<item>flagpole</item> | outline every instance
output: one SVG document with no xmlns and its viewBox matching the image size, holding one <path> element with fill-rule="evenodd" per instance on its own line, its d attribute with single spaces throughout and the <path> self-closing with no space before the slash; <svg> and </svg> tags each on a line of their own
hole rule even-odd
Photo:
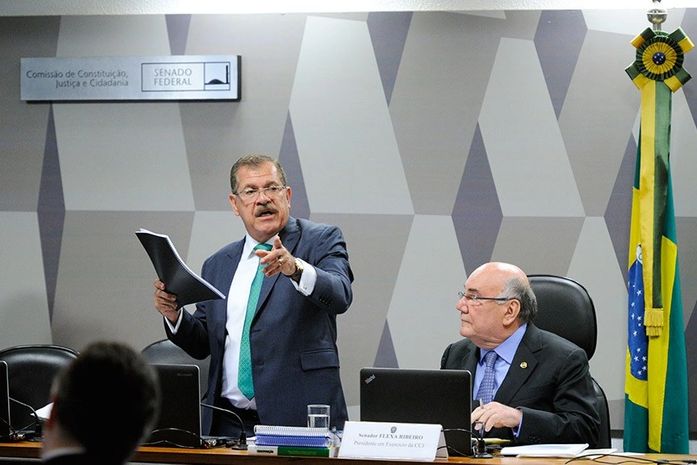
<svg viewBox="0 0 697 465">
<path fill-rule="evenodd" d="M 647 28 L 631 42 L 636 49 L 635 62 L 625 70 L 641 93 L 640 129 L 633 187 L 629 251 L 628 347 L 626 352 L 625 375 L 624 450 L 635 452 L 689 453 L 688 390 L 686 355 L 678 258 L 677 234 L 670 173 L 670 135 L 672 94 L 691 78 L 683 67 L 684 55 L 695 46 L 680 28 L 669 34 L 660 30 L 668 15 L 659 5 L 660 0 L 653 0 L 654 8 L 647 12 L 647 17 L 653 28 Z"/>
</svg>

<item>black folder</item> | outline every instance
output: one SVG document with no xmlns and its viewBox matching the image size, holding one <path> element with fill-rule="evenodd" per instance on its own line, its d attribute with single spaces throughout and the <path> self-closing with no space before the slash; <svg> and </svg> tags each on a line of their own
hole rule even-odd
<svg viewBox="0 0 697 465">
<path fill-rule="evenodd" d="M 155 233 L 141 228 L 135 233 L 148 254 L 159 278 L 166 285 L 166 292 L 177 295 L 177 303 L 181 306 L 214 299 L 224 299 L 225 295 L 209 283 L 193 272 L 180 257 L 169 237 L 163 234 Z"/>
</svg>

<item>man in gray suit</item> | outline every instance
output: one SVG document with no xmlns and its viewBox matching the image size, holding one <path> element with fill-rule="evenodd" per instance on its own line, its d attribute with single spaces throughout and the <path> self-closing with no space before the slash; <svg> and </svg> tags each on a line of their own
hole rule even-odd
<svg viewBox="0 0 697 465">
<path fill-rule="evenodd" d="M 252 155 L 240 158 L 231 168 L 229 201 L 233 211 L 243 221 L 247 234 L 241 240 L 228 244 L 205 261 L 201 276 L 227 295 L 226 299 L 198 303 L 193 316 L 179 308 L 175 295 L 165 292 L 165 283 L 155 281 L 155 307 L 165 318 L 165 327 L 168 337 L 193 357 L 200 359 L 211 356 L 206 401 L 236 413 L 241 417 L 248 435 L 255 424 L 305 426 L 308 404 L 330 404 L 331 425 L 341 429 L 348 415 L 339 375 L 336 316 L 346 311 L 352 300 L 351 284 L 353 277 L 349 264 L 345 241 L 339 228 L 290 217 L 291 190 L 282 167 L 276 160 L 266 156 Z M 203 420 L 203 432 L 211 434 L 236 436 L 240 431 L 239 423 L 229 414 L 205 410 Z M 256 283 L 261 283 L 256 306 L 250 289 L 258 288 Z"/>
<path fill-rule="evenodd" d="M 550 443 L 596 443 L 599 433 L 599 415 L 595 407 L 594 392 L 585 352 L 574 344 L 556 335 L 537 328 L 532 322 L 537 310 L 536 299 L 525 273 L 518 267 L 504 263 L 486 263 L 470 274 L 456 307 L 460 313 L 460 334 L 466 338 L 447 347 L 442 357 L 441 368 L 470 370 L 473 374 L 473 394 L 476 407 L 472 413 L 472 421 L 477 429 L 483 428 L 488 436 L 512 439 L 519 444 Z"/>
</svg>

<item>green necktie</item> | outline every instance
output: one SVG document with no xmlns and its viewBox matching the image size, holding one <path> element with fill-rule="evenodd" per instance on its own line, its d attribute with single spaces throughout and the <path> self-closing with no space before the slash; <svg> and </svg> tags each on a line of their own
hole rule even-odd
<svg viewBox="0 0 697 465">
<path fill-rule="evenodd" d="M 254 398 L 254 392 L 249 335 L 251 324 L 255 314 L 264 276 L 263 271 L 263 266 L 259 264 L 254 278 L 251 284 L 240 345 L 240 351 L 238 375 L 238 386 L 241 392 L 249 399 Z M 271 250 L 272 246 L 268 244 L 259 244 L 254 247 L 255 251 L 260 249 Z"/>
</svg>

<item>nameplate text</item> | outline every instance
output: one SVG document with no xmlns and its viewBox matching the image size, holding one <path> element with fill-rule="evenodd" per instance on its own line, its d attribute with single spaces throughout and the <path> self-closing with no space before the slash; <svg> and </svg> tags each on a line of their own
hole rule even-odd
<svg viewBox="0 0 697 465">
<path fill-rule="evenodd" d="M 339 458 L 379 458 L 394 459 L 435 460 L 442 429 L 441 425 L 429 424 L 374 422 L 364 422 L 346 421 L 339 454 Z"/>
</svg>

